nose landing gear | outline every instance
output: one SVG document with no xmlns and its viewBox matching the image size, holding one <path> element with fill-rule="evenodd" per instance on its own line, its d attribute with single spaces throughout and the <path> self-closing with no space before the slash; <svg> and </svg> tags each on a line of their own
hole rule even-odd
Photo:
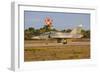
<svg viewBox="0 0 100 73">
<path fill-rule="evenodd" d="M 58 38 L 57 43 L 67 44 L 67 40 L 65 39 L 59 39 Z"/>
</svg>

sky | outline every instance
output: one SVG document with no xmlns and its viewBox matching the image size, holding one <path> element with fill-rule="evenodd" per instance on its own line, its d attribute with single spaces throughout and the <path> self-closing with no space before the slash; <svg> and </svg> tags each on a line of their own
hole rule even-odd
<svg viewBox="0 0 100 73">
<path fill-rule="evenodd" d="M 69 13 L 65 12 L 67 13 L 61 12 L 49 12 L 45 11 L 47 12 L 41 11 L 24 11 L 24 25 L 25 29 L 29 28 L 30 27 L 35 27 L 33 28 L 38 29 L 44 26 L 45 25 L 44 21 L 46 17 L 50 17 L 53 21 L 53 27 L 51 28 L 55 28 L 59 30 L 68 29 L 72 29 L 76 27 L 81 24 L 82 24 L 84 29 L 89 30 L 90 28 L 90 14 L 84 13 Z"/>
</svg>

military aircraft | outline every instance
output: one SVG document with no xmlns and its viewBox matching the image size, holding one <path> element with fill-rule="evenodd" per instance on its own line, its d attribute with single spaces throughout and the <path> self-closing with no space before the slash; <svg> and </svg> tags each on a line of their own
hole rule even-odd
<svg viewBox="0 0 100 73">
<path fill-rule="evenodd" d="M 34 36 L 30 39 L 39 39 L 37 40 L 41 39 L 45 39 L 43 40 L 50 39 L 57 39 L 57 43 L 60 43 L 67 44 L 67 39 L 73 39 L 78 38 L 82 38 L 83 36 L 81 32 L 82 30 L 82 24 L 80 25 L 79 26 L 75 28 L 69 33 L 58 31 L 59 32 L 55 31 L 52 31 L 43 33 L 38 36 Z"/>
</svg>

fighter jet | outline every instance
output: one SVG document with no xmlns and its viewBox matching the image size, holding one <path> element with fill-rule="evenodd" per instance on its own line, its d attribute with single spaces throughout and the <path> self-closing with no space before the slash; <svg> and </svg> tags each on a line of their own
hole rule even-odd
<svg viewBox="0 0 100 73">
<path fill-rule="evenodd" d="M 75 28 L 69 33 L 58 31 L 60 32 L 55 31 L 47 32 L 43 33 L 38 36 L 33 36 L 32 39 L 45 39 L 43 40 L 48 39 L 57 39 L 57 42 L 60 43 L 66 44 L 67 43 L 67 39 L 73 39 L 78 38 L 82 38 L 84 36 L 81 34 L 82 28 L 82 24 L 80 25 L 76 28 Z"/>
</svg>

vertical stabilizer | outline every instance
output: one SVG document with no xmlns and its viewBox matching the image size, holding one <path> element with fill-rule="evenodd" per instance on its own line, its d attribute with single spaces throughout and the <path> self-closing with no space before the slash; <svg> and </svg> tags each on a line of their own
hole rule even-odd
<svg viewBox="0 0 100 73">
<path fill-rule="evenodd" d="M 71 34 L 81 34 L 82 28 L 82 24 L 81 24 L 76 28 L 74 28 L 71 32 Z"/>
</svg>

